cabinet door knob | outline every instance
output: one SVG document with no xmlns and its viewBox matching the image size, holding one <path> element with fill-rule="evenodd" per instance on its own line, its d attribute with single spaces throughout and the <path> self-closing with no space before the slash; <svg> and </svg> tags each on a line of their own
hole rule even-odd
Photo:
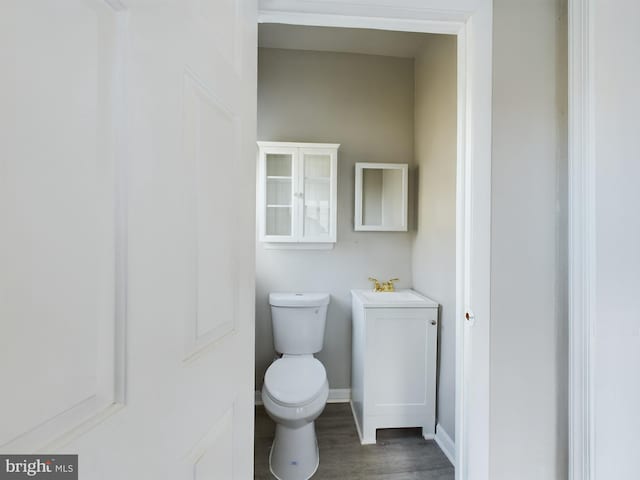
<svg viewBox="0 0 640 480">
<path fill-rule="evenodd" d="M 432 320 L 431 323 L 431 325 L 437 325 L 437 322 L 434 320 Z"/>
</svg>

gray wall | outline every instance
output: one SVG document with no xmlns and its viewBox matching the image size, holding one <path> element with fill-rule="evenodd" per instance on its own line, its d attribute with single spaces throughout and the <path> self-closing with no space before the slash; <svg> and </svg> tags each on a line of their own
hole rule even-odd
<svg viewBox="0 0 640 480">
<path fill-rule="evenodd" d="M 438 391 L 438 424 L 454 439 L 455 432 L 455 326 L 456 280 L 455 276 L 456 260 L 456 96 L 456 76 L 457 72 L 456 37 L 440 35 L 431 38 L 415 61 L 415 155 L 418 178 L 417 207 L 417 231 L 413 244 L 413 283 L 416 290 L 429 296 L 440 304 Z"/>
<path fill-rule="evenodd" d="M 327 291 L 333 295 L 328 314 L 324 350 L 317 356 L 326 367 L 331 388 L 349 388 L 351 384 L 351 309 L 350 288 L 369 288 L 368 275 L 383 279 L 400 277 L 399 287 L 410 287 L 412 282 L 411 263 L 411 232 L 353 232 L 354 200 L 354 166 L 356 162 L 380 162 L 413 163 L 414 99 L 413 59 L 352 54 L 272 49 L 260 49 L 258 75 L 258 139 L 268 141 L 341 142 L 338 164 L 338 238 L 334 250 L 326 251 L 267 250 L 258 242 L 256 256 L 256 389 L 261 387 L 264 373 L 274 356 L 268 293 L 272 291 Z"/>
<path fill-rule="evenodd" d="M 490 478 L 494 480 L 567 479 L 567 401 L 566 198 L 567 194 L 566 109 L 566 6 L 562 0 L 494 0 L 493 130 L 492 185 L 491 403 Z"/>
</svg>

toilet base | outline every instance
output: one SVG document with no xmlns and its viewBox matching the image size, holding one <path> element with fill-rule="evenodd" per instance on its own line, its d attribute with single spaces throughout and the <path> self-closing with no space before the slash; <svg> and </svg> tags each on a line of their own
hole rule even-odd
<svg viewBox="0 0 640 480">
<path fill-rule="evenodd" d="M 315 473 L 319 464 L 319 453 L 314 422 L 310 422 L 299 428 L 290 428 L 276 423 L 275 436 L 269 458 L 270 472 L 279 480 L 309 480 Z"/>
</svg>

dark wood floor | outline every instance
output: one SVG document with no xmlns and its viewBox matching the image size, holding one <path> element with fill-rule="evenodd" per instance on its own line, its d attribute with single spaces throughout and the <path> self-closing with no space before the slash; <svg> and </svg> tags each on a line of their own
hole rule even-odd
<svg viewBox="0 0 640 480">
<path fill-rule="evenodd" d="M 378 430 L 376 445 L 360 445 L 349 404 L 327 404 L 324 411 L 316 421 L 316 429 L 320 452 L 320 465 L 312 480 L 454 480 L 454 468 L 434 441 L 427 441 L 422 438 L 420 429 L 392 429 Z M 257 405 L 255 423 L 255 479 L 270 480 L 274 478 L 269 472 L 268 457 L 274 433 L 275 426 L 262 407 Z"/>
</svg>

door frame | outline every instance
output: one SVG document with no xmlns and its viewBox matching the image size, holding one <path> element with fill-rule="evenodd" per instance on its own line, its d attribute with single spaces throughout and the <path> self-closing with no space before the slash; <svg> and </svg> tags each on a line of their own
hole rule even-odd
<svg viewBox="0 0 640 480">
<path fill-rule="evenodd" d="M 331 1 L 301 2 L 294 0 L 259 0 L 258 23 L 276 23 L 297 25 L 372 29 L 457 35 L 457 159 L 456 202 L 456 339 L 455 476 L 457 480 L 489 480 L 489 435 L 490 303 L 491 161 L 492 0 L 480 0 L 456 10 L 433 9 L 434 1 L 423 2 L 421 6 L 408 7 L 355 3 L 343 4 Z M 474 360 L 471 376 L 471 354 Z M 467 393 L 473 389 L 473 400 Z"/>
<path fill-rule="evenodd" d="M 569 69 L 569 143 L 569 202 L 568 206 L 569 224 L 569 426 L 569 480 L 587 480 L 595 478 L 594 462 L 593 361 L 593 327 L 595 323 L 595 296 L 596 274 L 595 268 L 596 242 L 595 185 L 595 168 L 593 66 L 593 55 L 594 35 L 591 18 L 592 2 L 588 0 L 570 0 L 568 10 L 569 18 L 568 41 Z"/>
</svg>

